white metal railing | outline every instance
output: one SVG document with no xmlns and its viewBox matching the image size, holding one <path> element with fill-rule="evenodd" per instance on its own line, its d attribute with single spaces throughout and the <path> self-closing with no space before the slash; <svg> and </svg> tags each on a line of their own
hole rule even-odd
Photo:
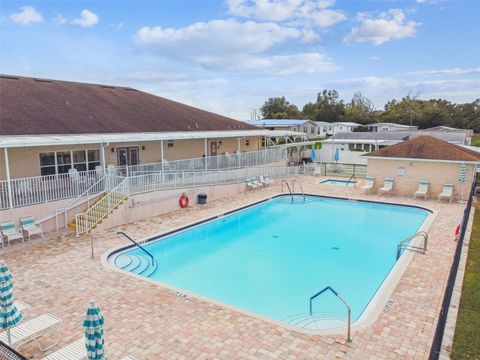
<svg viewBox="0 0 480 360">
<path fill-rule="evenodd" d="M 86 203 L 89 209 L 92 200 L 97 197 L 106 190 L 107 186 L 106 187 L 107 177 L 103 175 L 102 177 L 81 194 L 62 208 L 55 210 L 55 215 L 56 229 L 59 230 L 59 226 L 58 215 L 63 214 L 65 224 L 65 228 L 68 223 L 68 211 L 75 208 L 80 205 Z"/>
<path fill-rule="evenodd" d="M 129 196 L 129 178 L 125 178 L 109 176 L 108 178 L 114 185 L 111 191 L 109 192 L 96 203 L 84 212 L 75 216 L 76 231 L 78 235 L 88 232 L 110 213 Z"/>
<path fill-rule="evenodd" d="M 15 179 L 10 179 L 11 197 L 12 203 L 10 203 L 10 197 L 8 191 L 8 180 L 0 181 L 0 209 L 6 209 L 12 207 L 18 207 L 31 205 L 40 203 L 65 199 L 79 196 L 81 194 L 99 179 L 103 176 L 95 171 L 86 171 L 73 174 L 64 174 L 43 176 Z"/>
<path fill-rule="evenodd" d="M 0 210 L 32 205 L 40 203 L 79 197 L 105 174 L 101 171 L 92 170 L 70 174 L 63 174 L 23 178 L 0 181 Z M 286 160 L 288 151 L 284 148 L 276 148 L 236 154 L 213 156 L 172 161 L 167 161 L 147 164 L 128 166 L 109 167 L 107 173 L 116 176 L 126 176 L 128 177 L 163 172 L 165 178 L 179 177 L 171 173 L 204 171 L 215 172 L 220 170 L 237 169 L 264 165 Z"/>
<path fill-rule="evenodd" d="M 76 223 L 77 235 L 85 233 L 89 231 L 103 219 L 116 207 L 130 195 L 156 191 L 216 185 L 239 183 L 253 177 L 268 176 L 272 178 L 276 178 L 292 176 L 298 176 L 299 172 L 299 167 L 259 167 L 245 168 L 212 172 L 185 172 L 169 173 L 169 177 L 165 178 L 162 173 L 155 173 L 143 175 L 127 177 L 121 177 L 109 175 L 106 176 L 106 182 L 112 182 L 113 187 L 107 194 L 85 212 L 76 215 Z"/>
</svg>

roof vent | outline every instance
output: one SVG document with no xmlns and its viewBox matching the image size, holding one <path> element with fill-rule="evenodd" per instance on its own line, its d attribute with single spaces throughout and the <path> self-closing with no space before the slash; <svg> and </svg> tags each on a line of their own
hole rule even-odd
<svg viewBox="0 0 480 360">
<path fill-rule="evenodd" d="M 133 88 L 126 87 L 122 89 L 125 89 L 123 90 L 132 91 L 137 91 L 137 90 Z"/>
<path fill-rule="evenodd" d="M 53 81 L 52 80 L 44 79 L 34 78 L 34 81 L 48 83 L 53 83 Z"/>
<path fill-rule="evenodd" d="M 195 122 L 195 126 L 198 130 L 199 127 L 197 122 Z"/>
<path fill-rule="evenodd" d="M 19 80 L 21 78 L 17 77 L 8 75 L 0 75 L 0 78 L 9 79 L 15 80 Z"/>
<path fill-rule="evenodd" d="M 410 136 L 406 135 L 408 136 L 403 137 L 402 140 L 404 141 L 409 140 Z"/>
<path fill-rule="evenodd" d="M 115 87 L 113 86 L 103 85 L 101 85 L 99 86 L 105 89 L 115 89 Z"/>
</svg>

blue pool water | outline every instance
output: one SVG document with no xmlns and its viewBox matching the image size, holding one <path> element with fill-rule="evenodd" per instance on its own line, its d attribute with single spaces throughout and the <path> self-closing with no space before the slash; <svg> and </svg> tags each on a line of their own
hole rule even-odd
<svg viewBox="0 0 480 360">
<path fill-rule="evenodd" d="M 321 184 L 325 184 L 341 186 L 353 186 L 356 182 L 356 180 L 349 181 L 347 180 L 339 180 L 331 179 L 327 179 L 320 182 Z"/>
<path fill-rule="evenodd" d="M 334 327 L 345 325 L 346 313 L 344 306 L 330 293 L 325 293 L 314 301 L 314 316 L 309 317 L 309 298 L 324 287 L 331 286 L 351 304 L 353 322 L 359 317 L 395 263 L 397 243 L 416 232 L 428 215 L 428 211 L 418 208 L 311 196 L 307 196 L 305 203 L 298 197 L 293 205 L 289 196 L 282 196 L 197 226 L 146 245 L 146 249 L 152 253 L 158 263 L 158 268 L 148 277 L 188 291 L 265 316 L 301 327 L 318 328 Z M 143 254 L 139 248 L 119 254 L 115 261 L 117 265 L 126 264 L 125 257 Z"/>
</svg>

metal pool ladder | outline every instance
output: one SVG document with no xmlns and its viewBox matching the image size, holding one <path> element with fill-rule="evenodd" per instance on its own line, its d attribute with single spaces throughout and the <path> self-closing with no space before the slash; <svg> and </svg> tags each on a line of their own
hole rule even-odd
<svg viewBox="0 0 480 360">
<path fill-rule="evenodd" d="M 423 254 L 425 254 L 427 250 L 428 240 L 428 234 L 424 231 L 420 231 L 409 237 L 400 241 L 397 246 L 396 261 L 397 259 L 397 262 L 401 255 L 402 251 L 402 249 L 407 249 L 418 250 L 422 251 Z M 418 246 L 409 245 L 410 241 L 419 236 L 423 238 L 423 246 L 420 247 Z"/>
<path fill-rule="evenodd" d="M 311 317 L 313 313 L 312 306 L 312 301 L 317 297 L 324 293 L 325 291 L 330 290 L 337 298 L 343 302 L 347 309 L 348 316 L 347 341 L 348 343 L 352 342 L 351 335 L 351 310 L 349 304 L 339 295 L 337 291 L 332 288 L 331 286 L 327 286 L 319 292 L 314 295 L 310 297 L 309 304 L 309 313 Z"/>
<path fill-rule="evenodd" d="M 283 185 L 285 183 L 289 191 L 289 195 L 290 193 L 292 204 L 294 200 L 293 198 L 293 194 L 289 184 L 286 180 L 282 180 L 281 184 L 281 188 L 282 194 L 284 190 Z"/>
<path fill-rule="evenodd" d="M 141 245 L 124 232 L 121 231 L 116 233 L 118 235 L 122 235 L 132 242 L 133 244 L 139 248 L 144 252 L 151 258 L 152 262 L 152 266 L 154 266 L 156 262 L 152 254 L 148 251 Z"/>
<path fill-rule="evenodd" d="M 303 198 L 303 202 L 305 202 L 305 196 L 303 188 L 301 184 L 297 179 L 293 179 L 292 182 L 293 191 L 295 191 L 295 184 L 296 182 L 299 186 L 301 190 Z"/>
</svg>

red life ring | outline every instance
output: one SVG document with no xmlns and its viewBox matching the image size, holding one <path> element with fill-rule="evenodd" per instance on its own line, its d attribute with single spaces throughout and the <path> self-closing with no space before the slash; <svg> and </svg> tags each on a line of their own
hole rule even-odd
<svg viewBox="0 0 480 360">
<path fill-rule="evenodd" d="M 456 226 L 455 235 L 455 239 L 457 239 L 459 235 L 461 225 L 459 223 L 457 227 Z"/>
<path fill-rule="evenodd" d="M 179 204 L 181 208 L 183 208 L 187 207 L 189 203 L 189 199 L 186 193 L 183 193 L 179 199 Z"/>
</svg>

